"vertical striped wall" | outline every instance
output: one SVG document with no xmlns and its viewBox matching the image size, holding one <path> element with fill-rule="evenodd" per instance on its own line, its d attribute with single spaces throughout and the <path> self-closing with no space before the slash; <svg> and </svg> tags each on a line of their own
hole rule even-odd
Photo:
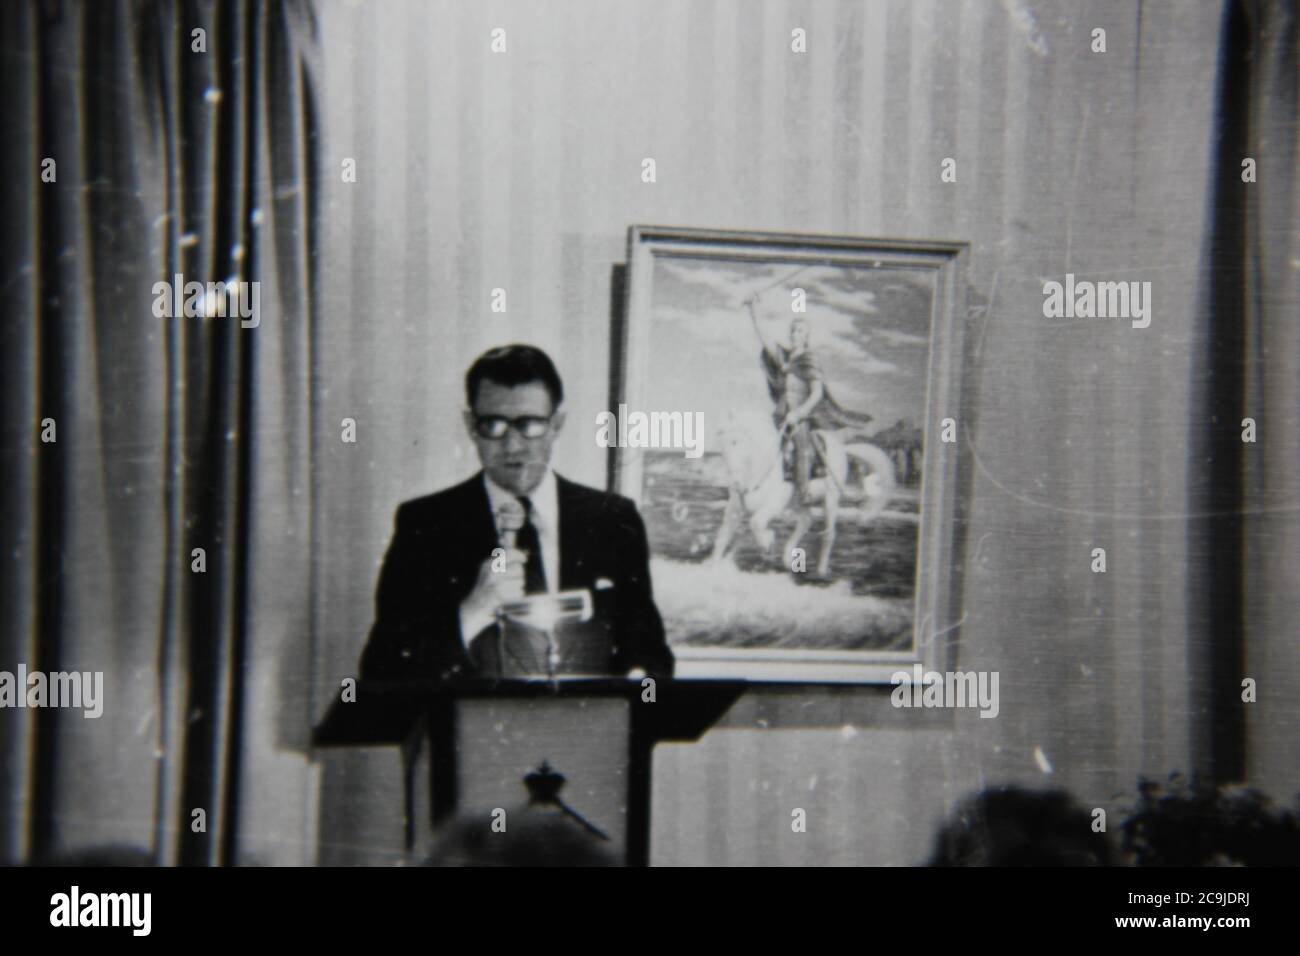
<svg viewBox="0 0 1300 956">
<path fill-rule="evenodd" d="M 644 223 L 970 241 L 972 301 L 987 304 L 968 327 L 973 412 L 960 434 L 972 464 L 959 664 L 1001 672 L 1001 716 L 910 723 L 877 688 L 750 695 L 702 742 L 661 747 L 655 758 L 653 861 L 666 864 L 911 863 L 924 859 L 935 823 L 957 798 L 993 781 L 1067 787 L 1087 805 L 1112 807 L 1140 772 L 1160 774 L 1190 766 L 1184 505 L 1194 309 L 1209 168 L 1219 3 L 951 0 L 451 2 L 322 2 L 325 277 L 315 360 L 316 687 L 323 700 L 353 668 L 371 616 L 373 587 L 397 503 L 471 473 L 474 451 L 459 433 L 460 374 L 489 345 L 525 339 L 553 351 L 570 392 L 571 422 L 587 422 L 607 404 L 611 267 L 623 260 L 627 225 Z M 355 789 L 395 784 L 392 753 L 332 756 L 322 765 L 322 861 L 380 860 L 397 827 L 362 813 Z M 1152 281 L 1156 315 L 1146 331 L 1113 322 L 1055 324 L 1042 318 L 1042 283 L 1070 272 L 1081 278 Z M 603 484 L 604 457 L 577 426 L 556 447 L 559 469 L 578 480 Z M 342 418 L 358 420 L 357 445 L 337 440 Z M 1107 548 L 1108 574 L 1090 573 L 1090 550 Z M 790 833 L 791 808 L 808 811 L 808 833 Z M 507 30 L 507 54 L 489 52 L 491 28 Z M 1107 29 L 1107 53 L 1090 52 L 1091 27 Z M 807 30 L 808 54 L 790 52 L 792 28 Z M 957 183 L 939 181 L 942 158 L 957 159 Z M 508 313 L 489 311 L 494 287 L 507 289 Z M 641 159 L 656 159 L 658 182 L 641 183 Z M 342 159 L 356 159 L 357 183 L 341 182 Z"/>
</svg>

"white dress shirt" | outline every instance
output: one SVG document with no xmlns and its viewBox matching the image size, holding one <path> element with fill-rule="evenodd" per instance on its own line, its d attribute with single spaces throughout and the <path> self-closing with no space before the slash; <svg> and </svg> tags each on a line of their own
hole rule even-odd
<svg viewBox="0 0 1300 956">
<path fill-rule="evenodd" d="M 548 467 L 539 483 L 528 497 L 531 505 L 530 518 L 537 530 L 542 552 L 540 557 L 549 593 L 558 592 L 559 558 L 558 521 L 558 489 L 553 470 Z M 485 472 L 484 481 L 494 518 L 499 508 L 504 504 L 508 507 L 510 502 L 518 502 L 520 497 L 512 492 L 502 488 L 490 479 Z"/>
<path fill-rule="evenodd" d="M 531 506 L 529 517 L 537 530 L 542 552 L 540 558 L 549 594 L 559 591 L 559 544 L 558 489 L 553 470 L 548 467 L 539 483 L 528 496 Z M 461 617 L 461 637 L 466 646 L 484 628 L 493 623 L 494 618 L 489 612 Z M 484 473 L 483 479 L 494 521 L 497 512 L 503 503 L 518 502 L 520 497 L 496 484 Z"/>
</svg>

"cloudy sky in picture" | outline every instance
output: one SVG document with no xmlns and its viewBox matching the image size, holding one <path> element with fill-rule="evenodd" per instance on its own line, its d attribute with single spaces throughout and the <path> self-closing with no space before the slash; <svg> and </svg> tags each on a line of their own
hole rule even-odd
<svg viewBox="0 0 1300 956">
<path fill-rule="evenodd" d="M 759 355 L 761 347 L 743 302 L 761 292 L 755 309 L 764 339 L 788 345 L 793 289 L 804 289 L 811 344 L 818 357 L 832 395 L 845 408 L 873 415 L 869 433 L 888 427 L 901 418 L 923 425 L 934 273 L 923 269 L 791 262 L 766 262 L 660 256 L 655 258 L 644 410 L 703 411 L 706 449 L 713 445 L 713 430 L 729 411 L 747 420 L 771 414 L 772 408 Z"/>
</svg>

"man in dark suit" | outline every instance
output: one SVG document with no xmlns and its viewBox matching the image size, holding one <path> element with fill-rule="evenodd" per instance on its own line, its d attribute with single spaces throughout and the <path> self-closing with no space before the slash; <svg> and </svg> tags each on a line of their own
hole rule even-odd
<svg viewBox="0 0 1300 956">
<path fill-rule="evenodd" d="M 673 660 L 652 595 L 645 528 L 634 504 L 628 499 L 570 482 L 550 470 L 551 449 L 565 422 L 562 381 L 548 355 L 529 345 L 509 345 L 481 355 L 467 372 L 465 423 L 484 469 L 473 477 L 449 489 L 402 504 L 397 510 L 395 531 L 382 567 L 376 597 L 376 617 L 360 663 L 363 680 L 452 679 L 483 675 L 525 676 L 538 670 L 537 643 L 527 626 L 503 630 L 496 613 L 503 604 L 539 593 L 588 589 L 592 598 L 592 618 L 586 625 L 565 629 L 565 655 L 571 667 L 588 674 L 672 676 Z M 512 512 L 514 548 L 503 528 Z"/>
</svg>

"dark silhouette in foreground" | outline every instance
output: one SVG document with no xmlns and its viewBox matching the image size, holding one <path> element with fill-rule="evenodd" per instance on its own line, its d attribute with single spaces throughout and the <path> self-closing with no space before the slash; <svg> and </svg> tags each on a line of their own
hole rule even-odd
<svg viewBox="0 0 1300 956">
<path fill-rule="evenodd" d="M 964 800 L 938 832 L 929 866 L 1026 866 L 1043 867 L 1106 866 L 1111 860 L 1106 834 L 1093 831 L 1091 814 L 1063 791 L 1040 792 L 1014 787 L 988 789 Z"/>
</svg>

